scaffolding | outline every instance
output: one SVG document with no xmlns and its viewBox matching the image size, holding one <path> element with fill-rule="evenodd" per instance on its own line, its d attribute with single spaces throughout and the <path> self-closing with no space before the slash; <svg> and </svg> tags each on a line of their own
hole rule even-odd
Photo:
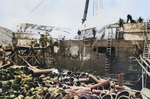
<svg viewBox="0 0 150 99">
<path fill-rule="evenodd" d="M 145 31 L 144 35 L 145 33 L 145 41 L 144 46 L 143 55 L 140 55 L 139 58 L 136 58 L 137 61 L 142 68 L 142 74 L 141 79 L 142 77 L 142 88 L 146 88 L 147 76 L 149 76 L 150 78 L 150 41 L 148 37 L 149 35 L 148 36 L 148 31 L 150 28 L 150 22 L 147 22 L 146 26 L 144 27 L 146 27 L 144 33 Z"/>
</svg>

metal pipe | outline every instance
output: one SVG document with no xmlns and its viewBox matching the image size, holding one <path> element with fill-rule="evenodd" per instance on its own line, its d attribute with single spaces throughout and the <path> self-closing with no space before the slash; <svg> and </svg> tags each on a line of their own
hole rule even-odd
<svg viewBox="0 0 150 99">
<path fill-rule="evenodd" d="M 118 74 L 119 86 L 123 86 L 124 84 L 123 78 L 123 74 Z"/>
<path fill-rule="evenodd" d="M 11 64 L 10 62 L 9 62 L 5 64 L 1 66 L 0 67 L 1 70 L 2 68 L 7 66 Z"/>
<path fill-rule="evenodd" d="M 144 88 L 144 73 L 143 75 L 144 71 L 142 68 L 142 88 Z"/>
<path fill-rule="evenodd" d="M 142 69 L 150 76 L 150 74 L 146 69 L 140 62 L 136 57 L 137 62 L 141 65 Z"/>
<path fill-rule="evenodd" d="M 150 65 L 143 59 L 141 55 L 140 54 L 140 58 L 150 69 Z"/>
<path fill-rule="evenodd" d="M 88 77 L 95 81 L 96 83 L 100 83 L 100 80 L 99 80 L 94 76 L 91 74 L 90 73 Z"/>
</svg>

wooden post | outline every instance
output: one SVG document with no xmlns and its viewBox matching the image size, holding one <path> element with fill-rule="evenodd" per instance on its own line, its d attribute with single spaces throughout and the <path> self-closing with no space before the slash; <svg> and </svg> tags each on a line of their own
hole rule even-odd
<svg viewBox="0 0 150 99">
<path fill-rule="evenodd" d="M 31 51 L 25 59 L 26 61 L 27 59 L 31 54 Z M 20 64 L 21 66 L 24 62 L 24 61 Z"/>
<path fill-rule="evenodd" d="M 27 63 L 29 67 L 32 67 L 24 58 L 19 55 L 18 55 L 23 61 Z"/>
<path fill-rule="evenodd" d="M 123 74 L 118 74 L 118 76 L 119 86 L 123 86 L 124 84 L 123 78 Z"/>
</svg>

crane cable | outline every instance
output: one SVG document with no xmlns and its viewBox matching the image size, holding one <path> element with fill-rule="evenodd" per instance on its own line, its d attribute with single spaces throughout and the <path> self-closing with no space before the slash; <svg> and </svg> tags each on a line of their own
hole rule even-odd
<svg viewBox="0 0 150 99">
<path fill-rule="evenodd" d="M 78 71 L 78 72 L 81 71 L 82 67 L 83 69 L 84 58 L 83 60 L 84 55 L 85 51 L 85 46 L 84 41 L 86 40 L 83 40 L 83 49 L 82 53 L 83 55 L 81 55 L 81 59 L 82 59 L 81 65 Z"/>
<path fill-rule="evenodd" d="M 30 15 L 39 5 L 40 7 L 40 4 L 45 0 L 42 0 L 32 11 L 27 15 Z"/>
</svg>

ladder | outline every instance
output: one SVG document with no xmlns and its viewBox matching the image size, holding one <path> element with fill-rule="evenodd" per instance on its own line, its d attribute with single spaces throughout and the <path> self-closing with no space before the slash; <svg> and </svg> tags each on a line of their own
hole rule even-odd
<svg viewBox="0 0 150 99">
<path fill-rule="evenodd" d="M 148 23 L 147 21 L 147 29 L 150 29 L 150 19 Z"/>
<path fill-rule="evenodd" d="M 143 58 L 147 58 L 150 59 L 150 52 L 149 54 L 150 50 L 149 52 L 150 48 L 150 40 L 148 40 L 148 35 L 147 30 L 150 29 L 150 22 L 147 22 L 147 27 L 145 35 L 145 41 L 144 45 Z"/>
<path fill-rule="evenodd" d="M 111 52 L 112 41 L 112 37 L 113 31 L 109 32 L 108 35 L 107 44 L 106 53 L 105 66 L 105 71 L 109 71 L 110 64 Z"/>
<path fill-rule="evenodd" d="M 150 58 L 149 49 L 150 48 L 149 43 L 145 42 L 144 47 L 143 58 L 148 58 L 149 59 Z"/>
<path fill-rule="evenodd" d="M 137 61 L 142 68 L 142 77 L 141 75 L 142 81 L 142 88 L 146 87 L 147 77 L 148 75 L 150 78 L 150 40 L 148 38 L 149 34 L 148 36 L 149 33 L 146 31 L 150 29 L 150 21 L 148 21 L 146 25 L 145 31 L 144 35 L 145 33 L 145 40 L 143 54 L 143 58 L 140 54 L 140 59 L 136 58 Z"/>
</svg>

